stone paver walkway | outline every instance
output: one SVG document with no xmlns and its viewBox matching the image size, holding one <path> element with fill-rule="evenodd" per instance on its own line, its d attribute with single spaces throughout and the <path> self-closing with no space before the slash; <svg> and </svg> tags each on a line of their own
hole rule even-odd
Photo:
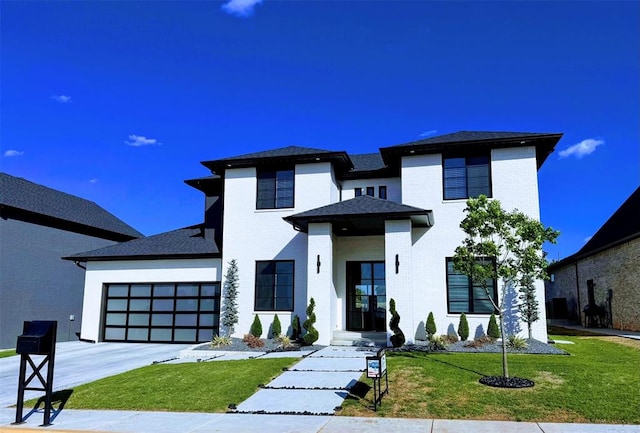
<svg viewBox="0 0 640 433">
<path fill-rule="evenodd" d="M 350 390 L 357 382 L 365 369 L 366 357 L 376 354 L 369 348 L 355 348 L 327 347 L 306 357 L 264 387 L 248 399 L 237 406 L 235 413 L 272 414 L 333 415 L 348 395 Z"/>
</svg>

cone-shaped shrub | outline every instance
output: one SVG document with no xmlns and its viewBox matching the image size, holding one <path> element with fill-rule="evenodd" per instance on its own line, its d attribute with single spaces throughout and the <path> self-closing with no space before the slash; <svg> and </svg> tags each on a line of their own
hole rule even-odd
<svg viewBox="0 0 640 433">
<path fill-rule="evenodd" d="M 281 324 L 277 314 L 274 317 L 271 327 L 271 336 L 272 338 L 276 338 L 280 336 L 281 334 Z"/>
<path fill-rule="evenodd" d="M 260 337 L 262 333 L 262 325 L 258 315 L 254 315 L 254 320 L 250 328 L 250 334 L 258 338 L 260 338 Z"/>
<path fill-rule="evenodd" d="M 469 335 L 469 327 L 465 312 L 460 315 L 460 319 L 457 332 L 460 337 L 461 341 L 466 341 L 468 339 Z"/>
<path fill-rule="evenodd" d="M 436 334 L 437 330 L 433 314 L 431 311 L 428 316 L 425 329 L 428 339 L 429 339 Z"/>
<path fill-rule="evenodd" d="M 307 318 L 303 323 L 303 328 L 307 331 L 303 338 L 304 345 L 311 345 L 319 339 L 319 334 L 317 330 L 313 326 L 316 321 L 316 316 L 314 312 L 315 302 L 312 297 L 306 310 Z"/>
<path fill-rule="evenodd" d="M 393 334 L 390 338 L 393 347 L 401 347 L 405 342 L 405 337 L 401 329 L 399 328 L 400 316 L 397 312 L 395 306 L 395 300 L 392 298 L 390 301 L 390 307 L 391 319 L 389 323 L 389 327 L 393 333 Z"/>
<path fill-rule="evenodd" d="M 487 336 L 493 339 L 497 339 L 501 336 L 499 328 L 496 319 L 495 314 L 491 314 L 487 330 Z"/>
<path fill-rule="evenodd" d="M 292 339 L 293 341 L 297 341 L 300 337 L 301 329 L 300 320 L 298 315 L 294 315 L 291 325 L 292 329 Z"/>
</svg>

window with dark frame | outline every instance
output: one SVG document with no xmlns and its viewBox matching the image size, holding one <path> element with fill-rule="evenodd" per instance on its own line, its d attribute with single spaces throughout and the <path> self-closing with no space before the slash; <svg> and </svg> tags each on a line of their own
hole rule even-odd
<svg viewBox="0 0 640 433">
<path fill-rule="evenodd" d="M 294 184 L 295 174 L 293 169 L 279 170 L 265 170 L 259 169 L 257 172 L 257 198 L 256 209 L 269 209 L 290 208 L 294 207 Z"/>
<path fill-rule="evenodd" d="M 293 311 L 294 285 L 294 260 L 286 261 L 256 261 L 255 305 L 254 307 L 255 311 Z"/>
<path fill-rule="evenodd" d="M 366 188 L 366 195 L 369 196 L 374 197 L 375 195 L 375 188 L 372 186 Z"/>
<path fill-rule="evenodd" d="M 447 282 L 448 313 L 485 314 L 490 314 L 495 312 L 494 308 L 484 288 L 478 284 L 474 284 L 472 280 L 466 275 L 455 269 L 452 257 L 446 259 Z M 487 286 L 492 294 L 494 300 L 497 300 L 497 286 L 495 280 L 487 280 Z"/>
<path fill-rule="evenodd" d="M 483 195 L 491 198 L 490 167 L 490 159 L 488 155 L 483 156 L 463 157 L 448 157 L 444 158 L 443 167 L 444 199 L 447 200 L 474 198 Z"/>
<path fill-rule="evenodd" d="M 387 199 L 387 187 L 385 186 L 379 186 L 378 189 L 379 195 L 378 193 L 379 198 L 383 199 Z"/>
<path fill-rule="evenodd" d="M 356 198 L 357 197 L 362 196 L 362 188 L 354 188 L 354 193 Z"/>
</svg>

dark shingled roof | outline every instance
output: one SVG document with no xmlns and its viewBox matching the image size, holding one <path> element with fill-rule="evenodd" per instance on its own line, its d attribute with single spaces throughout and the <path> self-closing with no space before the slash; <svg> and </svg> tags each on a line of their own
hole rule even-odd
<svg viewBox="0 0 640 433">
<path fill-rule="evenodd" d="M 638 187 L 608 220 L 602 226 L 584 246 L 576 253 L 558 262 L 551 264 L 550 269 L 560 267 L 564 265 L 584 258 L 633 239 L 640 237 L 640 187 Z"/>
<path fill-rule="evenodd" d="M 279 148 L 232 157 L 209 161 L 202 162 L 203 165 L 212 170 L 216 174 L 221 175 L 226 168 L 232 168 L 247 167 L 263 165 L 304 163 L 325 162 L 331 162 L 339 173 L 347 171 L 353 168 L 353 164 L 345 151 L 333 151 L 295 146 L 289 146 L 287 147 Z"/>
<path fill-rule="evenodd" d="M 386 167 L 382 159 L 381 153 L 370 153 L 366 154 L 359 154 L 349 155 L 354 165 L 354 169 L 350 172 L 369 171 L 373 171 L 383 169 Z"/>
<path fill-rule="evenodd" d="M 82 227 L 112 234 L 125 240 L 144 236 L 142 234 L 95 203 L 91 201 L 62 192 L 4 173 L 0 173 L 0 208 L 34 216 L 46 217 L 50 221 L 64 223 L 72 223 L 77 227 Z"/>
<path fill-rule="evenodd" d="M 81 261 L 98 261 L 136 259 L 184 258 L 205 257 L 219 257 L 220 252 L 214 241 L 204 238 L 203 225 L 199 225 L 163 233 L 156 235 L 117 244 L 86 252 L 80 253 L 64 258 L 68 260 Z"/>
<path fill-rule="evenodd" d="M 384 220 L 410 219 L 418 226 L 431 226 L 433 222 L 432 211 L 423 209 L 369 196 L 360 196 L 352 199 L 331 204 L 289 216 L 283 219 L 298 229 L 307 232 L 309 222 L 330 222 L 335 224 L 334 231 L 341 227 L 350 226 L 354 229 L 368 229 L 384 232 Z"/>
<path fill-rule="evenodd" d="M 405 156 L 436 153 L 451 151 L 479 149 L 485 148 L 489 149 L 494 148 L 509 147 L 536 146 L 537 165 L 539 169 L 546 159 L 562 136 L 561 133 L 500 132 L 484 131 L 460 131 L 453 133 L 437 136 L 380 149 L 384 161 L 390 166 L 397 163 L 400 157 Z"/>
</svg>

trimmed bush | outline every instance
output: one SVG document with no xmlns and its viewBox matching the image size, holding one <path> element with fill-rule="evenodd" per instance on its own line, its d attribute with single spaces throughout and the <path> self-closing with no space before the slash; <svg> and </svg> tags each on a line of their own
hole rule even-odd
<svg viewBox="0 0 640 433">
<path fill-rule="evenodd" d="M 460 319 L 457 332 L 460 337 L 461 341 L 466 341 L 468 339 L 469 335 L 469 325 L 465 313 L 461 313 Z"/>
<path fill-rule="evenodd" d="M 280 337 L 281 333 L 281 324 L 277 314 L 274 317 L 271 327 L 271 336 L 272 338 L 276 338 Z"/>
<path fill-rule="evenodd" d="M 487 336 L 495 340 L 496 339 L 500 338 L 501 334 L 496 320 L 495 314 L 491 314 L 487 330 Z"/>
<path fill-rule="evenodd" d="M 262 329 L 262 325 L 258 315 L 254 315 L 254 320 L 250 328 L 250 334 L 258 338 L 260 338 L 262 334 L 263 330 Z"/>
<path fill-rule="evenodd" d="M 299 316 L 294 314 L 291 325 L 292 329 L 292 334 L 291 338 L 294 342 L 295 341 L 299 340 L 301 332 L 301 328 Z"/>
<path fill-rule="evenodd" d="M 431 311 L 428 316 L 425 328 L 425 329 L 428 339 L 436 334 L 437 330 L 433 314 Z"/>
<path fill-rule="evenodd" d="M 391 297 L 390 303 L 390 307 L 391 319 L 389 323 L 389 327 L 394 334 L 389 338 L 394 348 L 403 346 L 406 340 L 404 335 L 401 329 L 399 328 L 400 316 L 397 312 L 395 306 L 395 300 Z"/>
<path fill-rule="evenodd" d="M 303 341 L 304 345 L 308 346 L 312 344 L 319 339 L 319 334 L 317 330 L 313 326 L 316 321 L 316 316 L 314 312 L 315 302 L 312 297 L 306 310 L 307 315 L 307 319 L 303 323 L 303 327 L 306 331 L 306 333 L 303 337 Z"/>
</svg>

